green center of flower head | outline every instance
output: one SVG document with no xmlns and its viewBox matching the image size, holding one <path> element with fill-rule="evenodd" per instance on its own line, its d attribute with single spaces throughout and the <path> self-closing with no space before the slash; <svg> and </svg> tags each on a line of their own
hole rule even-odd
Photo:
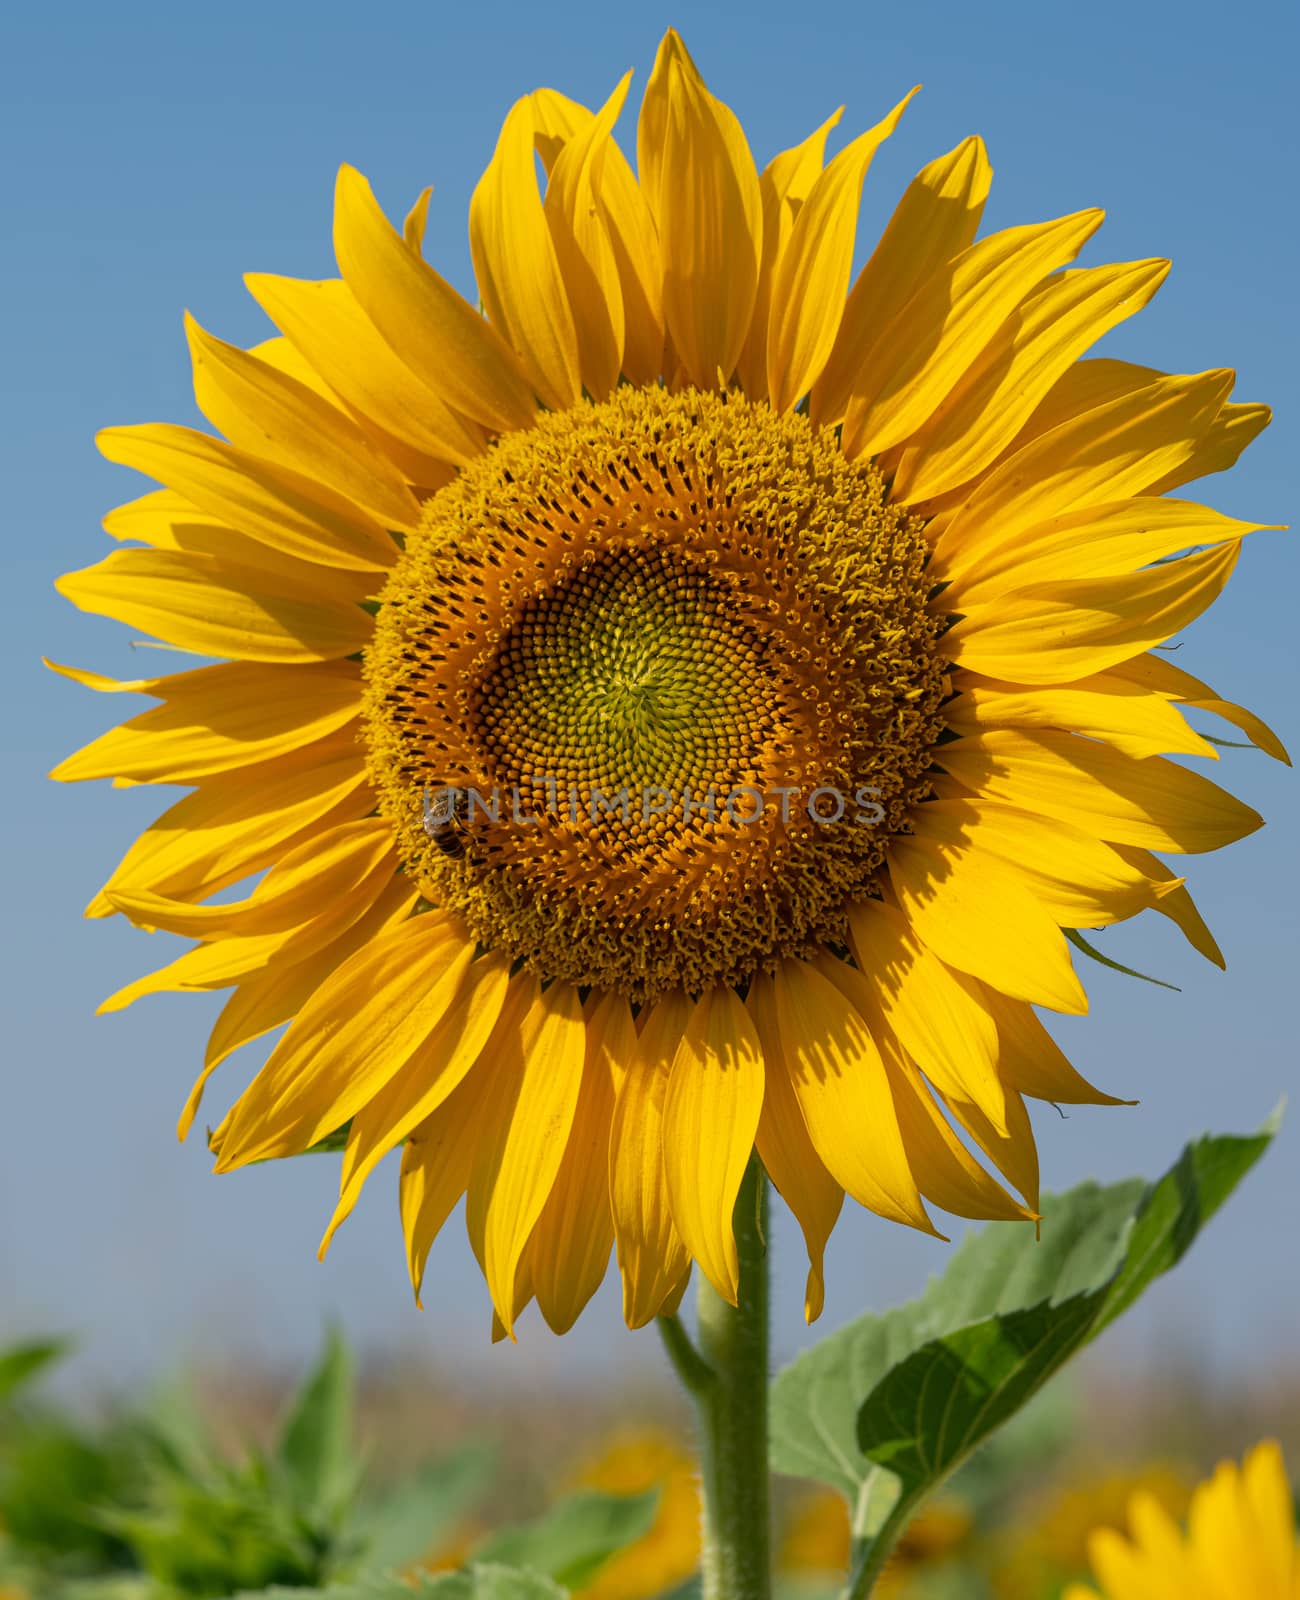
<svg viewBox="0 0 1300 1600">
<path fill-rule="evenodd" d="M 744 979 L 778 958 L 845 941 L 844 905 L 871 892 L 890 836 L 927 791 L 931 749 L 942 727 L 943 666 L 935 645 L 920 521 L 888 503 L 881 473 L 845 462 L 832 435 L 732 395 L 623 388 L 610 401 L 543 416 L 535 428 L 506 437 L 434 497 L 387 586 L 367 667 L 366 733 L 371 772 L 407 865 L 430 899 L 461 914 L 477 937 L 549 979 L 616 988 L 637 999 Z"/>
</svg>

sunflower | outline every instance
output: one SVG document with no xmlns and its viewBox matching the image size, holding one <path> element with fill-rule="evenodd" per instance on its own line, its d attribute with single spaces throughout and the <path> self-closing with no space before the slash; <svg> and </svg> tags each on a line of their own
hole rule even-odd
<svg viewBox="0 0 1300 1600">
<path fill-rule="evenodd" d="M 1155 1497 L 1141 1493 L 1134 1496 L 1129 1509 L 1130 1539 L 1109 1528 L 1097 1530 L 1090 1542 L 1088 1555 L 1102 1593 L 1081 1584 L 1068 1587 L 1062 1600 L 1247 1600 L 1300 1600 L 1300 1556 L 1292 1494 L 1280 1447 L 1268 1440 L 1252 1450 L 1240 1466 L 1227 1460 L 1192 1495 L 1186 1533 Z"/>
<path fill-rule="evenodd" d="M 1033 1218 L 1039 1171 L 1025 1099 L 1116 1104 L 1073 1070 L 1033 1009 L 1086 1011 L 1065 931 L 1160 911 L 1212 962 L 1223 958 L 1165 854 L 1209 851 L 1253 831 L 1259 816 L 1171 756 L 1217 756 L 1183 711 L 1211 711 L 1281 758 L 1269 729 L 1159 653 L 1222 590 L 1251 526 L 1167 492 L 1230 465 L 1269 419 L 1264 405 L 1230 403 L 1231 371 L 1176 376 L 1083 352 L 1156 293 L 1166 261 L 1070 266 L 1103 219 L 1096 209 L 976 237 L 991 173 L 975 137 L 920 170 L 851 288 L 858 202 L 870 164 L 912 96 L 825 161 L 833 117 L 758 173 L 742 129 L 671 31 L 661 44 L 639 113 L 636 174 L 612 136 L 631 74 L 596 113 L 549 89 L 515 103 L 469 209 L 480 312 L 422 258 L 428 190 L 396 230 L 357 170 L 340 170 L 333 218 L 338 279 L 247 278 L 279 335 L 244 351 L 187 322 L 198 404 L 219 436 L 159 423 L 104 431 L 100 450 L 163 484 L 105 518 L 121 549 L 59 583 L 65 597 L 209 661 L 173 675 L 123 682 L 59 666 L 80 683 L 160 701 L 68 758 L 54 776 L 190 788 L 132 847 L 87 910 L 198 940 L 194 948 L 106 1001 L 108 1011 L 158 991 L 230 989 L 179 1128 L 189 1129 L 209 1075 L 241 1047 L 288 1022 L 269 1059 L 209 1138 L 220 1172 L 341 1142 L 341 1191 L 326 1245 L 383 1155 L 401 1146 L 400 1211 L 417 1295 L 432 1241 L 460 1199 L 502 1334 L 534 1297 L 553 1329 L 568 1330 L 617 1256 L 629 1326 L 677 1307 L 693 1265 L 733 1304 L 738 1287 L 732 1207 L 754 1148 L 808 1241 L 807 1317 L 823 1306 L 823 1251 L 846 1194 L 882 1216 L 936 1235 L 928 1204 L 965 1218 Z M 245 899 L 212 898 L 259 873 Z"/>
<path fill-rule="evenodd" d="M 582 1462 L 570 1480 L 574 1487 L 616 1495 L 636 1496 L 656 1489 L 659 1495 L 654 1523 L 644 1536 L 606 1561 L 594 1579 L 575 1590 L 582 1600 L 653 1600 L 677 1589 L 698 1570 L 701 1551 L 701 1495 L 695 1459 L 679 1439 L 660 1426 L 638 1425 L 624 1428 L 604 1440 Z"/>
</svg>

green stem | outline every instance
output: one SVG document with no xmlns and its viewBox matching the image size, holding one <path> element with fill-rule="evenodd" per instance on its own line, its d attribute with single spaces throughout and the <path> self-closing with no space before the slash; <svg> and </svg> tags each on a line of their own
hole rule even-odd
<svg viewBox="0 0 1300 1600">
<path fill-rule="evenodd" d="M 866 1557 L 854 1575 L 847 1596 L 847 1600 L 868 1600 L 884 1572 L 896 1544 L 915 1510 L 915 1501 L 904 1499 L 897 1504 L 869 1545 Z"/>
<path fill-rule="evenodd" d="M 768 1425 L 768 1318 L 769 1300 L 766 1228 L 767 1182 L 757 1159 L 752 1157 L 737 1198 L 734 1220 L 739 1266 L 739 1302 L 734 1308 L 701 1277 L 698 1295 L 699 1356 L 712 1375 L 695 1394 L 700 1428 L 705 1514 L 703 1565 L 703 1600 L 770 1600 Z"/>
</svg>

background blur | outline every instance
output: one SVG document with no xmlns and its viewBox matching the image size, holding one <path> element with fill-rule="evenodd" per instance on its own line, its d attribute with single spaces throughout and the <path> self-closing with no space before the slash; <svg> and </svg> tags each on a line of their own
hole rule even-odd
<svg viewBox="0 0 1300 1600">
<path fill-rule="evenodd" d="M 322 1267 L 314 1256 L 337 1176 L 328 1156 L 212 1179 L 201 1138 L 182 1148 L 172 1132 L 220 998 L 161 996 L 108 1019 L 92 1016 L 101 997 L 171 956 L 169 939 L 81 918 L 83 904 L 166 799 L 147 790 L 50 786 L 44 772 L 122 711 L 41 669 L 39 655 L 127 677 L 156 668 L 117 625 L 77 614 L 51 590 L 52 577 L 107 553 L 98 518 L 147 485 L 96 457 L 91 434 L 109 422 L 197 422 L 181 325 L 183 306 L 219 336 L 247 345 L 271 331 L 240 285 L 244 270 L 329 277 L 333 175 L 344 159 L 366 172 L 393 218 L 433 182 L 426 255 L 468 293 L 467 202 L 511 101 L 543 83 L 596 105 L 630 64 L 638 72 L 619 136 L 634 148 L 634 110 L 665 24 L 678 26 L 711 85 L 741 116 L 760 166 L 846 103 L 835 149 L 921 80 L 926 88 L 874 165 L 863 204 L 863 255 L 911 174 L 971 131 L 986 136 L 996 173 L 986 230 L 1102 203 L 1110 220 L 1084 261 L 1171 255 L 1175 271 L 1151 309 L 1106 338 L 1103 352 L 1181 372 L 1235 365 L 1239 399 L 1272 402 L 1279 417 L 1234 473 L 1188 490 L 1234 516 L 1293 521 L 1296 399 L 1295 8 L 1287 3 L 957 3 L 644 6 L 398 3 L 116 3 L 11 10 L 4 26 L 4 373 L 5 523 L 6 1079 L 0 1119 L 0 1341 L 46 1329 L 79 1335 L 65 1385 L 116 1389 L 191 1359 L 284 1370 L 307 1361 L 334 1317 L 373 1365 L 401 1357 L 511 1387 L 606 1376 L 632 1386 L 658 1381 L 656 1338 L 624 1331 L 612 1282 L 562 1342 L 529 1315 L 516 1346 L 488 1347 L 488 1298 L 455 1222 L 434 1249 L 424 1314 L 413 1308 L 396 1217 L 395 1171 L 379 1173 Z M 1162 1171 L 1190 1135 L 1258 1126 L 1295 1075 L 1297 790 L 1293 777 L 1257 752 L 1227 750 L 1218 777 L 1265 814 L 1271 826 L 1226 853 L 1192 861 L 1191 886 L 1230 963 L 1221 975 L 1154 916 L 1103 935 L 1106 952 L 1184 987 L 1180 995 L 1088 968 L 1094 1014 L 1059 1033 L 1085 1074 L 1140 1107 L 1037 1115 L 1048 1185 Z M 1101 1347 L 1110 1387 L 1181 1375 L 1229 1414 L 1246 1388 L 1265 1395 L 1293 1353 L 1300 1299 L 1293 1226 L 1300 1209 L 1300 1121 L 1293 1115 L 1274 1151 L 1184 1264 Z M 1266 717 L 1293 748 L 1299 745 L 1293 535 L 1261 532 L 1250 541 L 1228 594 L 1192 632 L 1179 663 Z M 830 1249 L 825 1327 L 917 1291 L 947 1247 L 856 1212 L 846 1213 Z M 801 1320 L 803 1263 L 788 1217 L 777 1230 L 777 1352 L 784 1359 L 810 1337 Z M 262 1058 L 253 1050 L 223 1069 L 209 1094 L 213 1122 Z"/>
</svg>

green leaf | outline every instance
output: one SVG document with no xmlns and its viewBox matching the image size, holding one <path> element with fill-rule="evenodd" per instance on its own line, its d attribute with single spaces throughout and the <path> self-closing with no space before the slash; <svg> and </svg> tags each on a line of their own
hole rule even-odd
<svg viewBox="0 0 1300 1600">
<path fill-rule="evenodd" d="M 281 1431 L 276 1450 L 276 1461 L 304 1506 L 317 1511 L 331 1511 L 353 1490 L 355 1474 L 352 1453 L 353 1358 L 346 1344 L 337 1330 L 330 1330 L 322 1359 L 293 1401 Z"/>
<path fill-rule="evenodd" d="M 919 1299 L 889 1312 L 861 1317 L 808 1352 L 777 1377 L 772 1394 L 772 1460 L 776 1470 L 829 1483 L 847 1495 L 858 1539 L 871 1539 L 889 1518 L 900 1519 L 900 1497 L 913 1504 L 1026 1402 L 1048 1378 L 1135 1300 L 1154 1278 L 1178 1262 L 1202 1227 L 1268 1147 L 1276 1127 L 1276 1117 L 1257 1135 L 1206 1137 L 1187 1148 L 1171 1171 L 1154 1186 L 1135 1180 L 1105 1187 L 1091 1182 L 1043 1202 L 1042 1243 L 1021 1224 L 994 1223 L 971 1235 Z"/>
<path fill-rule="evenodd" d="M 413 1575 L 393 1573 L 367 1573 L 345 1582 L 332 1583 L 310 1591 L 313 1600 L 565 1600 L 566 1591 L 544 1576 L 497 1564 L 475 1564 L 459 1572 L 439 1575 Z M 304 1600 L 303 1589 L 281 1586 L 252 1591 L 242 1591 L 231 1600 Z"/>
<path fill-rule="evenodd" d="M 349 1528 L 364 1542 L 366 1563 L 382 1569 L 403 1568 L 420 1560 L 454 1529 L 491 1480 L 495 1459 L 493 1451 L 483 1445 L 474 1445 L 420 1467 L 397 1483 L 381 1500 L 358 1510 Z"/>
<path fill-rule="evenodd" d="M 69 1348 L 67 1342 L 59 1340 L 29 1341 L 11 1346 L 0 1353 L 0 1403 L 4 1403 L 8 1397 L 48 1365 L 65 1354 Z"/>
<path fill-rule="evenodd" d="M 488 1538 L 475 1552 L 475 1558 L 533 1570 L 575 1588 L 589 1582 L 610 1558 L 647 1534 L 654 1522 L 660 1492 L 653 1490 L 633 1497 L 586 1490 L 559 1502 L 534 1523 L 501 1530 Z"/>
</svg>

